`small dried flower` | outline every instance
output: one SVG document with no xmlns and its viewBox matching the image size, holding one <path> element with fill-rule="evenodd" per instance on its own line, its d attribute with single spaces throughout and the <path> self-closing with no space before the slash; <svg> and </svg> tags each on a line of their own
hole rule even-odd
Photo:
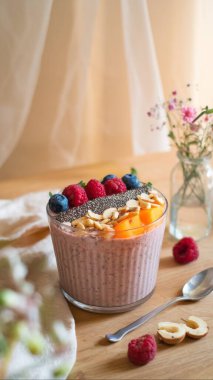
<svg viewBox="0 0 213 380">
<path fill-rule="evenodd" d="M 182 107 L 181 111 L 182 113 L 183 119 L 185 122 L 192 123 L 192 122 L 196 116 L 196 109 L 192 107 Z"/>
<path fill-rule="evenodd" d="M 191 123 L 190 126 L 190 130 L 193 132 L 198 132 L 200 128 L 200 125 L 199 124 Z"/>
<path fill-rule="evenodd" d="M 168 107 L 169 111 L 171 111 L 175 109 L 175 107 L 173 103 L 171 103 L 173 102 L 169 103 Z"/>
<path fill-rule="evenodd" d="M 181 154 L 186 156 L 189 158 L 200 158 L 213 151 L 213 109 L 209 109 L 207 105 L 205 108 L 197 109 L 192 106 L 192 100 L 191 96 L 187 96 L 186 99 L 180 99 L 177 95 L 178 91 L 173 90 L 169 99 L 160 104 L 150 108 L 146 115 L 156 120 L 156 125 L 152 124 L 149 128 L 153 131 L 160 130 L 166 125 L 168 125 L 169 129 L 168 135 L 175 145 Z M 189 82 L 186 87 L 191 88 L 191 84 Z M 198 118 L 200 122 L 197 122 Z"/>
</svg>

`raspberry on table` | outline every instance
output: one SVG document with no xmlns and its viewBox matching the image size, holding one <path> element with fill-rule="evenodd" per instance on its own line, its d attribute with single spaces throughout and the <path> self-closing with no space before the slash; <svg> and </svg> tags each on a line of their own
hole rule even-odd
<svg viewBox="0 0 213 380">
<path fill-rule="evenodd" d="M 88 201 L 88 198 L 86 193 L 83 187 L 78 184 L 72 184 L 74 185 L 70 185 L 65 188 L 62 193 L 64 196 L 68 198 L 69 206 L 70 208 L 75 207 L 82 205 Z"/>
<path fill-rule="evenodd" d="M 99 181 L 95 179 L 91 179 L 87 184 L 85 188 L 86 193 L 88 197 L 90 200 L 106 196 L 106 194 L 105 190 L 104 185 L 99 182 Z"/>
<path fill-rule="evenodd" d="M 146 334 L 136 339 L 131 340 L 128 345 L 128 357 L 131 362 L 136 365 L 144 365 L 153 360 L 156 354 L 157 350 L 157 344 L 155 339 L 153 335 Z"/>
<path fill-rule="evenodd" d="M 123 181 L 119 178 L 115 178 L 111 179 L 108 179 L 105 183 L 104 185 L 105 189 L 107 195 L 111 195 L 121 193 L 127 191 L 127 188 Z"/>
<path fill-rule="evenodd" d="M 173 248 L 173 254 L 175 261 L 179 263 L 180 264 L 186 264 L 195 260 L 199 258 L 199 252 L 198 247 L 194 239 L 190 237 L 184 237 L 175 244 Z"/>
</svg>

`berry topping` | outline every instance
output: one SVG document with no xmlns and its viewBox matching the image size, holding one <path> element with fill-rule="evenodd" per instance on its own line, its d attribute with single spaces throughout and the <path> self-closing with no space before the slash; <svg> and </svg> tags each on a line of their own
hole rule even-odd
<svg viewBox="0 0 213 380">
<path fill-rule="evenodd" d="M 87 195 L 90 200 L 106 196 L 106 194 L 105 190 L 104 185 L 99 182 L 99 181 L 95 179 L 91 179 L 87 184 L 85 188 Z"/>
<path fill-rule="evenodd" d="M 116 194 L 124 192 L 127 190 L 126 186 L 123 181 L 119 178 L 114 178 L 106 181 L 104 185 L 107 196 L 108 195 Z"/>
<path fill-rule="evenodd" d="M 132 174 L 127 174 L 122 177 L 122 181 L 125 183 L 128 190 L 131 189 L 133 189 L 141 187 L 141 183 L 137 177 L 136 175 Z"/>
<path fill-rule="evenodd" d="M 117 178 L 115 177 L 117 176 L 113 174 L 109 174 L 107 175 L 103 178 L 102 183 L 103 184 L 109 179 Z"/>
<path fill-rule="evenodd" d="M 65 188 L 62 193 L 64 195 L 68 198 L 69 203 L 69 207 L 77 207 L 87 202 L 88 200 L 88 198 L 84 188 L 78 184 L 73 184 L 75 185 L 70 185 Z"/>
<path fill-rule="evenodd" d="M 61 194 L 55 194 L 51 196 L 49 200 L 49 207 L 52 212 L 56 213 L 60 213 L 60 212 L 68 210 L 69 206 L 67 197 Z"/>
<path fill-rule="evenodd" d="M 179 242 L 174 245 L 173 250 L 173 254 L 175 261 L 179 263 L 180 264 L 186 264 L 195 260 L 199 257 L 199 253 L 197 244 L 196 243 L 193 238 L 189 237 L 183 237 Z"/>
<path fill-rule="evenodd" d="M 157 351 L 157 345 L 154 336 L 147 334 L 145 335 L 140 337 L 136 339 L 131 340 L 128 345 L 128 357 L 131 362 L 136 365 L 143 365 L 154 359 L 155 356 Z"/>
</svg>

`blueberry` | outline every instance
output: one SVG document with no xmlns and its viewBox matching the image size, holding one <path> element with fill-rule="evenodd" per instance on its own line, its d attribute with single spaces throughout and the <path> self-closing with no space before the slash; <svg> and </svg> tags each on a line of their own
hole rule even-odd
<svg viewBox="0 0 213 380">
<path fill-rule="evenodd" d="M 107 180 L 115 178 L 117 178 L 117 176 L 113 174 L 110 174 L 106 175 L 103 179 L 101 183 L 104 184 Z"/>
<path fill-rule="evenodd" d="M 65 211 L 69 208 L 68 201 L 68 200 L 64 195 L 60 194 L 53 194 L 49 200 L 49 207 L 52 212 L 57 213 L 61 213 L 59 212 Z"/>
<path fill-rule="evenodd" d="M 128 190 L 133 189 L 135 189 L 141 187 L 141 183 L 137 177 L 136 175 L 132 174 L 127 174 L 122 177 L 122 180 L 125 184 Z"/>
</svg>

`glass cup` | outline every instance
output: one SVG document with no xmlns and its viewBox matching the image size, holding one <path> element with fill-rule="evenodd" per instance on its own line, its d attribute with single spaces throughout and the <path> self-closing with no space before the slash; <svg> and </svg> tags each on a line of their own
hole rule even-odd
<svg viewBox="0 0 213 380">
<path fill-rule="evenodd" d="M 124 312 L 132 309 L 144 302 L 151 296 L 155 288 L 157 277 L 161 248 L 164 234 L 167 210 L 168 204 L 166 199 L 160 192 L 155 189 L 159 195 L 164 199 L 164 208 L 163 213 L 159 219 L 147 225 L 126 231 L 122 231 L 121 235 L 116 238 L 113 233 L 102 234 L 95 231 L 94 233 L 86 230 L 80 231 L 67 224 L 57 221 L 57 215 L 52 214 L 47 205 L 47 211 L 51 235 L 58 268 L 60 285 L 63 293 L 67 300 L 76 306 L 88 311 L 100 313 L 111 313 Z"/>
</svg>

